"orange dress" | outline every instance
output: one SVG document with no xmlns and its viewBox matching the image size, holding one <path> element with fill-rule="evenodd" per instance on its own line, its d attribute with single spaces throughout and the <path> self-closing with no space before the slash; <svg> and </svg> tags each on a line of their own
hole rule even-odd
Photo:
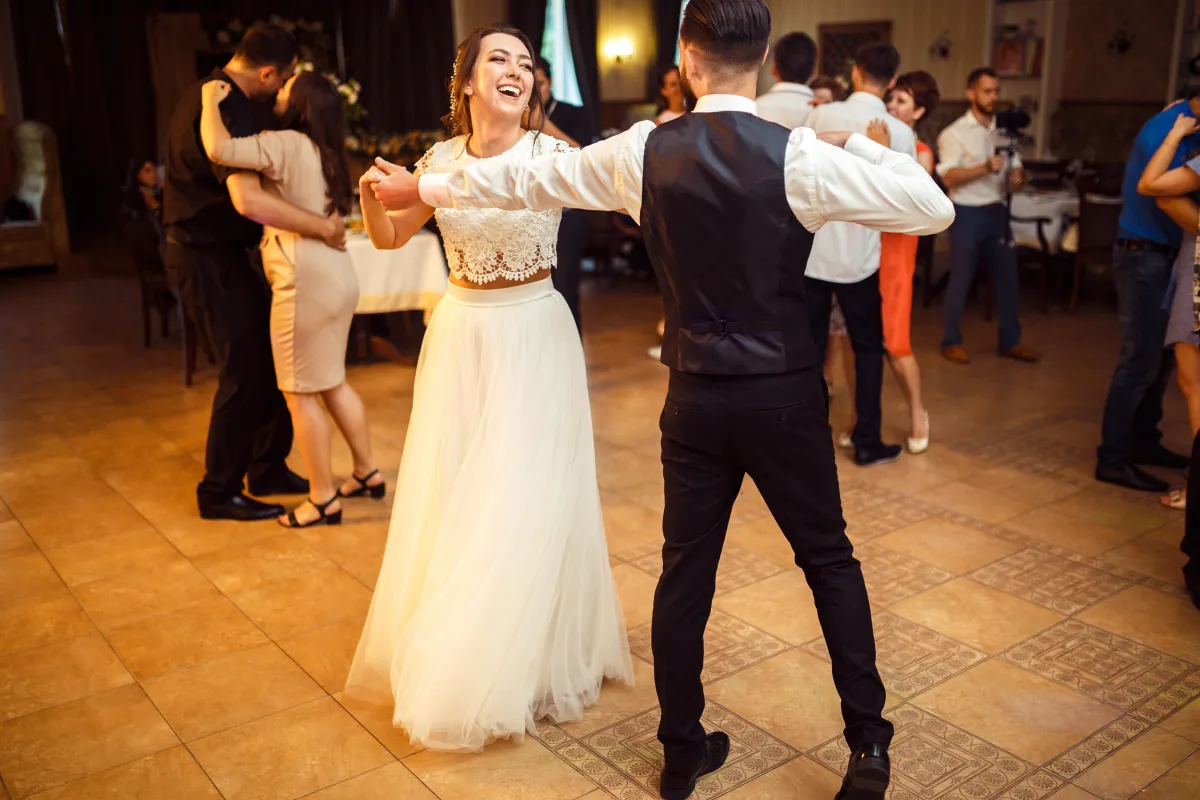
<svg viewBox="0 0 1200 800">
<path fill-rule="evenodd" d="M 913 293 L 913 285 L 919 237 L 912 235 L 893 233 L 881 233 L 880 289 L 882 300 L 882 316 L 885 345 L 888 354 L 894 357 L 912 355 L 911 336 L 911 320 Z M 916 144 L 918 154 L 932 150 L 919 140 Z"/>
</svg>

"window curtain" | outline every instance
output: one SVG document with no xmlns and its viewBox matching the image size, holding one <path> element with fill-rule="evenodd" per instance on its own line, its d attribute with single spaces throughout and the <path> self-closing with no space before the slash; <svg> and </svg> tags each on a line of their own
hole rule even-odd
<svg viewBox="0 0 1200 800">
<path fill-rule="evenodd" d="M 535 54 L 540 53 L 543 42 L 547 4 L 547 0 L 509 0 L 508 17 L 510 23 L 524 32 L 530 38 Z"/>
<path fill-rule="evenodd" d="M 576 76 L 585 111 L 588 116 L 589 128 L 594 134 L 598 129 L 600 106 L 600 91 L 597 52 L 598 22 L 598 0 L 566 0 L 567 28 L 574 60 Z"/>
<path fill-rule="evenodd" d="M 681 0 L 653 0 L 653 10 L 655 30 L 656 52 L 656 66 L 662 68 L 674 65 L 679 32 L 682 4 Z M 657 95 L 657 86 L 654 93 Z"/>
</svg>

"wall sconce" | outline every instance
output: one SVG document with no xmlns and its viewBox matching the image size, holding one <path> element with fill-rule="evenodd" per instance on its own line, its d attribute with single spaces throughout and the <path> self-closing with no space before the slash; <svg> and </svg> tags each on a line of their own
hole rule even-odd
<svg viewBox="0 0 1200 800">
<path fill-rule="evenodd" d="M 626 37 L 609 39 L 605 44 L 604 52 L 607 57 L 620 64 L 627 58 L 633 55 L 634 49 L 632 41 Z"/>
<path fill-rule="evenodd" d="M 949 58 L 951 50 L 952 43 L 949 37 L 949 31 L 944 31 L 934 40 L 929 49 L 930 57 L 940 60 L 945 60 Z"/>
<path fill-rule="evenodd" d="M 1129 52 L 1133 45 L 1133 35 L 1127 28 L 1123 27 L 1113 33 L 1109 39 L 1107 45 L 1109 51 L 1122 56 Z"/>
</svg>

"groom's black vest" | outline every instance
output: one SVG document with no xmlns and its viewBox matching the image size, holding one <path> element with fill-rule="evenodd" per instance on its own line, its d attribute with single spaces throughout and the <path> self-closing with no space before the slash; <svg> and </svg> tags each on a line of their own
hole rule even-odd
<svg viewBox="0 0 1200 800">
<path fill-rule="evenodd" d="M 814 236 L 799 223 L 787 201 L 784 180 L 784 161 L 790 130 L 745 112 L 691 113 L 656 128 L 648 138 L 645 154 L 640 225 L 664 300 L 666 323 L 661 359 L 666 366 L 687 373 L 721 375 L 761 375 L 782 373 L 812 366 L 819 361 L 808 320 L 804 274 Z"/>
</svg>

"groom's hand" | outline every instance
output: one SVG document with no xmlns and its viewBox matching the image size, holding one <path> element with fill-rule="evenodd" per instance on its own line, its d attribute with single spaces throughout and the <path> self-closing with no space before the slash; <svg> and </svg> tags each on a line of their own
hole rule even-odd
<svg viewBox="0 0 1200 800">
<path fill-rule="evenodd" d="M 381 158 L 376 158 L 376 167 L 382 174 L 374 184 L 372 188 L 374 195 L 385 208 L 390 211 L 404 210 L 421 203 L 418 178 L 399 166 L 386 161 Z"/>
<path fill-rule="evenodd" d="M 848 131 L 832 131 L 828 132 L 817 133 L 817 138 L 822 141 L 839 148 L 844 148 L 847 141 L 853 134 Z"/>
</svg>

